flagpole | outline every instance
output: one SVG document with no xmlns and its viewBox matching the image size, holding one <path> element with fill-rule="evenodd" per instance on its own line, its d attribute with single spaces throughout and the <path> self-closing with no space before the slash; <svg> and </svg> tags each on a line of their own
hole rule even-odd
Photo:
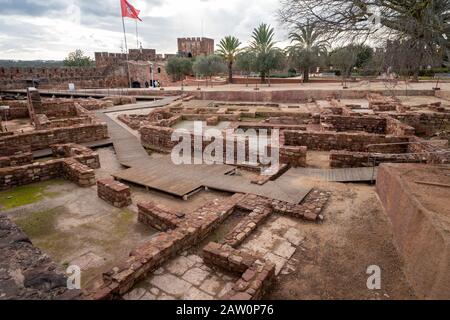
<svg viewBox="0 0 450 320">
<path fill-rule="evenodd" d="M 135 20 L 136 24 L 136 33 L 137 45 L 137 49 L 139 49 L 139 40 L 138 27 L 138 23 L 137 19 Z"/>
<path fill-rule="evenodd" d="M 127 41 L 126 32 L 124 20 L 123 14 L 122 16 L 123 32 L 124 32 L 125 48 L 127 54 L 128 54 L 128 50 Z"/>
<path fill-rule="evenodd" d="M 132 86 L 130 74 L 129 67 L 129 55 L 127 41 L 125 25 L 123 14 L 122 15 L 122 20 L 124 36 L 125 44 L 126 55 L 127 69 L 128 79 L 129 83 L 128 87 L 130 87 Z"/>
</svg>

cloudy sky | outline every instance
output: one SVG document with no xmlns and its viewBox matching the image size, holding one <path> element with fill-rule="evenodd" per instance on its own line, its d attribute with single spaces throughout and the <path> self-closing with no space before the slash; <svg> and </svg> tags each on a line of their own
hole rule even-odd
<svg viewBox="0 0 450 320">
<path fill-rule="evenodd" d="M 120 11 L 120 0 L 0 0 L 0 59 L 21 59 L 25 60 L 40 59 L 47 60 L 54 59 L 59 60 L 64 58 L 68 52 L 80 48 L 90 55 L 97 51 L 120 52 L 123 45 L 123 32 Z M 177 49 L 176 37 L 202 36 L 211 37 L 218 41 L 222 37 L 230 34 L 239 37 L 244 44 L 248 42 L 253 28 L 262 22 L 271 23 L 276 29 L 276 38 L 283 45 L 286 38 L 286 31 L 277 23 L 276 12 L 279 6 L 279 0 L 129 0 L 136 8 L 140 9 L 143 22 L 139 22 L 139 33 L 143 48 L 154 48 L 159 53 L 175 53 Z M 127 19 L 126 24 L 129 48 L 136 48 L 135 25 L 134 20 Z"/>
</svg>

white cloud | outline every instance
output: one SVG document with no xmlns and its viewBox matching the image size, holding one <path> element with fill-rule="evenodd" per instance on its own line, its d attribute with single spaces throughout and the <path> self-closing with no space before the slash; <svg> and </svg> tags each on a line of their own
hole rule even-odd
<svg viewBox="0 0 450 320">
<path fill-rule="evenodd" d="M 91 0 L 49 1 L 44 6 L 41 1 L 18 1 L 0 0 L 0 6 L 4 4 L 9 13 L 0 15 L 0 59 L 62 59 L 71 51 L 80 48 L 92 56 L 95 51 L 119 52 L 123 37 L 122 24 L 120 17 L 120 0 L 89 1 Z M 162 0 L 128 0 L 137 8 L 141 10 L 141 17 L 144 21 L 139 23 L 139 32 L 143 47 L 154 48 L 160 53 L 175 53 L 177 49 L 176 37 L 204 36 L 213 38 L 217 41 L 229 34 L 237 36 L 244 44 L 248 43 L 253 28 L 263 21 L 275 27 L 278 41 L 283 41 L 287 38 L 284 30 L 277 25 L 276 12 L 279 4 L 279 0 Z M 126 23 L 129 48 L 136 48 L 134 21 L 126 18 Z"/>
</svg>

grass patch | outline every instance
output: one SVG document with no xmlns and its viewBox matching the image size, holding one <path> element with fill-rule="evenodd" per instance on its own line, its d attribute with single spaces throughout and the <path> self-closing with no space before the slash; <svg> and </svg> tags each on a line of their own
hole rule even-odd
<svg viewBox="0 0 450 320">
<path fill-rule="evenodd" d="M 62 212 L 61 207 L 39 212 L 35 212 L 19 218 L 14 221 L 30 238 L 37 238 L 47 236 L 55 231 L 55 224 L 57 216 Z"/>
<path fill-rule="evenodd" d="M 64 183 L 61 181 L 55 180 L 57 181 L 51 181 L 41 182 L 33 184 L 16 187 L 10 190 L 0 192 L 0 208 L 7 210 L 10 209 L 30 204 L 38 202 L 42 200 L 46 197 L 54 197 L 58 195 L 58 192 L 50 192 L 46 191 L 46 188 L 52 185 L 58 185 Z"/>
</svg>

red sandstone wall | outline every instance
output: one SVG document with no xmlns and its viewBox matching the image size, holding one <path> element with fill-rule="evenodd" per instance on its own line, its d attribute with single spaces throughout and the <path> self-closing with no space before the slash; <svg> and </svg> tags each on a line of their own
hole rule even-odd
<svg viewBox="0 0 450 320">
<path fill-rule="evenodd" d="M 338 91 L 334 90 L 294 90 L 266 91 L 260 90 L 262 91 L 193 91 L 189 93 L 195 96 L 195 99 L 206 100 L 229 101 L 282 102 L 290 102 L 295 103 L 305 101 L 312 99 L 321 100 L 326 100 L 327 98 L 334 97 L 342 99 L 364 99 L 371 91 L 361 90 L 342 90 Z M 390 91 L 380 91 L 380 93 L 388 95 L 393 94 L 398 95 L 418 95 L 431 96 L 435 94 L 432 90 L 414 90 L 408 91 L 408 94 L 403 90 L 395 90 L 394 92 Z"/>
<path fill-rule="evenodd" d="M 285 144 L 288 146 L 306 146 L 310 150 L 328 151 L 335 150 L 361 151 L 363 152 L 368 151 L 368 146 L 372 144 L 395 143 L 401 143 L 410 141 L 408 137 L 403 137 L 379 135 L 374 134 L 354 133 L 319 132 L 307 132 L 286 130 L 284 133 Z M 407 145 L 402 144 L 383 147 L 377 147 L 375 151 L 372 147 L 371 152 L 394 153 L 404 153 L 407 149 Z"/>
<path fill-rule="evenodd" d="M 97 87 L 101 88 L 112 87 L 128 87 L 128 78 L 125 67 L 116 65 L 113 69 L 112 67 L 100 68 L 87 67 L 73 68 L 0 68 L 0 88 L 9 89 L 24 89 L 32 84 L 28 81 L 32 79 L 39 80 L 39 88 L 51 88 L 68 89 L 68 84 L 73 83 L 79 88 L 88 88 Z"/>
<path fill-rule="evenodd" d="M 8 156 L 13 154 L 20 150 L 34 151 L 48 148 L 52 145 L 56 144 L 73 143 L 81 143 L 102 140 L 106 139 L 108 136 L 106 124 L 91 124 L 89 125 L 81 125 L 72 127 L 35 131 L 27 133 L 21 133 L 8 136 L 0 137 L 0 155 L 4 155 Z"/>
<path fill-rule="evenodd" d="M 329 115 L 325 115 L 321 117 L 321 123 L 330 124 L 336 132 L 349 131 L 362 131 L 370 133 L 382 134 L 386 134 L 386 119 L 384 118 L 372 116 L 358 116 L 343 116 Z"/>
<path fill-rule="evenodd" d="M 414 170 L 419 168 L 415 165 L 396 165 L 390 164 L 381 166 L 378 173 L 376 189 L 386 213 L 392 224 L 395 245 L 405 261 L 405 273 L 410 283 L 419 297 L 430 299 L 450 299 L 450 291 L 448 286 L 450 282 L 450 239 L 448 234 L 434 218 L 436 213 L 428 210 L 414 197 L 409 185 L 401 178 L 401 174 L 408 170 Z"/>
</svg>

